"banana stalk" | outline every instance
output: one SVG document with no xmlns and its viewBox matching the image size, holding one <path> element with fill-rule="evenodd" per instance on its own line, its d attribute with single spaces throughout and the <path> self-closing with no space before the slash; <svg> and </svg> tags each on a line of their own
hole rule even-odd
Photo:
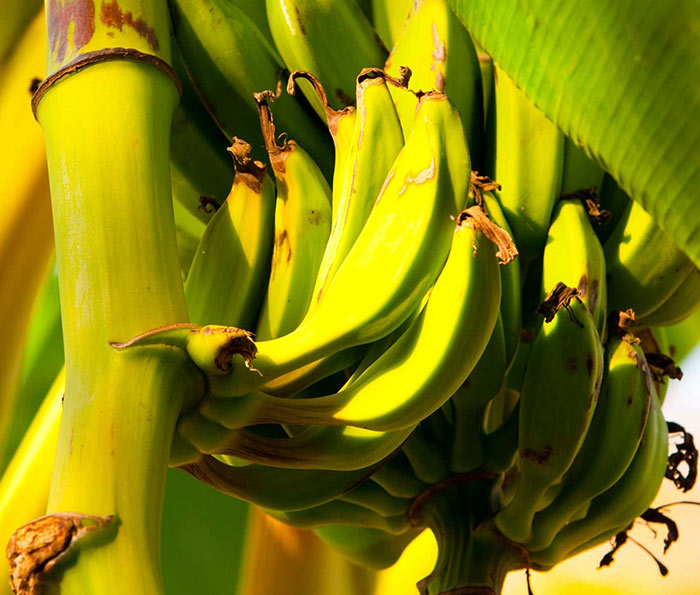
<svg viewBox="0 0 700 595">
<path fill-rule="evenodd" d="M 187 314 L 177 258 L 169 175 L 169 140 L 172 115 L 177 99 L 177 80 L 168 64 L 170 53 L 167 11 L 164 0 L 125 0 L 103 5 L 100 13 L 48 2 L 49 76 L 35 93 L 33 106 L 46 135 L 66 354 L 66 388 L 60 434 L 47 517 L 22 528 L 17 537 L 36 531 L 49 546 L 65 553 L 48 565 L 39 564 L 38 553 L 29 551 L 34 562 L 15 578 L 15 584 L 60 583 L 61 593 L 162 593 L 160 570 L 160 521 L 166 468 L 175 422 L 187 395 L 201 390 L 201 379 L 178 349 L 159 347 L 118 352 L 109 345 L 151 326 L 186 320 Z M 10 554 L 23 554 L 21 539 L 14 539 Z M 70 539 L 57 542 L 67 529 Z"/>
</svg>

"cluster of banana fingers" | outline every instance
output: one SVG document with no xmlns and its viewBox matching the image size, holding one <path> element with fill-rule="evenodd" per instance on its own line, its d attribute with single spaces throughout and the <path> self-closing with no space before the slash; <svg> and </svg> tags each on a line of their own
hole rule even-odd
<svg viewBox="0 0 700 595">
<path fill-rule="evenodd" d="M 169 0 L 185 94 L 173 131 L 173 189 L 190 323 L 151 330 L 115 348 L 162 343 L 183 348 L 205 377 L 205 395 L 180 416 L 170 462 L 219 490 L 257 504 L 286 523 L 313 528 L 325 540 L 358 562 L 377 568 L 391 565 L 419 530 L 429 525 L 438 538 L 440 553 L 435 571 L 418 586 L 428 594 L 476 585 L 497 591 L 507 571 L 524 567 L 545 569 L 624 530 L 651 505 L 665 474 L 686 490 L 693 482 L 692 448 L 681 454 L 692 470 L 685 476 L 668 459 L 668 430 L 661 409 L 668 376 L 679 377 L 662 329 L 687 317 L 700 306 L 700 273 L 639 205 L 628 199 L 604 170 L 558 130 L 473 42 L 444 0 L 372 3 L 374 22 L 393 49 L 389 55 L 355 1 L 269 0 L 263 3 Z M 202 103 L 225 135 L 236 135 L 230 150 L 236 176 L 225 202 L 201 197 L 216 195 L 228 170 L 212 143 Z M 285 92 L 277 79 L 280 66 L 292 71 Z M 185 156 L 199 146 L 195 164 Z"/>
</svg>

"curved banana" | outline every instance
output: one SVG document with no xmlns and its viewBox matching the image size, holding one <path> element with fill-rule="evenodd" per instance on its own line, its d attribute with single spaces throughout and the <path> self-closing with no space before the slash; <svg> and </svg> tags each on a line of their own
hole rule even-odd
<svg viewBox="0 0 700 595">
<path fill-rule="evenodd" d="M 386 48 L 392 48 L 395 44 L 401 33 L 413 9 L 414 4 L 414 0 L 371 0 L 372 20 L 375 29 Z"/>
<path fill-rule="evenodd" d="M 412 431 L 413 427 L 391 432 L 379 432 L 344 426 L 321 426 L 307 427 L 290 437 L 282 438 L 264 436 L 247 429 L 228 430 L 194 412 L 183 417 L 178 424 L 179 434 L 204 454 L 221 454 L 235 457 L 248 462 L 289 469 L 322 469 L 338 471 L 351 471 L 371 466 L 385 458 L 401 446 Z"/>
<path fill-rule="evenodd" d="M 503 326 L 506 354 L 507 368 L 511 366 L 520 342 L 522 322 L 521 272 L 519 262 L 512 261 L 501 266 L 501 299 L 500 314 Z M 484 207 L 490 218 L 512 238 L 513 234 L 498 201 L 491 191 L 480 191 Z"/>
<path fill-rule="evenodd" d="M 562 480 L 562 488 L 552 503 L 534 516 L 532 537 L 526 544 L 528 550 L 534 551 L 547 548 L 576 511 L 588 501 L 611 487 L 624 473 L 634 457 L 643 435 L 652 398 L 656 398 L 650 371 L 640 347 L 632 341 L 615 337 L 611 339 L 607 347 L 607 368 L 600 395 L 590 426 L 580 450 Z"/>
<path fill-rule="evenodd" d="M 382 66 L 386 57 L 386 52 L 369 22 L 359 9 L 354 0 L 266 0 L 267 14 L 271 32 L 278 50 L 290 71 L 304 70 L 312 73 L 329 93 L 329 102 L 335 109 L 353 104 L 355 76 L 364 68 Z M 301 88 L 321 117 L 325 115 L 317 96 L 307 84 L 302 83 Z"/>
<path fill-rule="evenodd" d="M 689 274 L 666 300 L 649 314 L 636 318 L 636 325 L 641 326 L 668 326 L 680 323 L 690 316 L 700 308 L 700 269 L 694 266 Z"/>
<path fill-rule="evenodd" d="M 598 163 L 588 156 L 582 147 L 569 137 L 565 137 L 563 164 L 561 190 L 562 195 L 573 193 L 577 191 L 593 189 L 599 193 L 602 185 L 605 173 Z"/>
<path fill-rule="evenodd" d="M 209 455 L 203 455 L 198 460 L 177 466 L 201 481 L 223 493 L 239 498 L 268 509 L 286 511 L 301 510 L 327 503 L 353 488 L 373 473 L 377 466 L 353 471 L 335 471 L 311 469 L 284 469 L 255 464 L 232 466 L 221 462 Z"/>
<path fill-rule="evenodd" d="M 384 531 L 393 535 L 398 535 L 406 532 L 410 527 L 410 522 L 407 513 L 391 517 L 384 517 L 367 508 L 339 500 L 334 500 L 325 504 L 316 507 L 293 511 L 267 511 L 270 515 L 284 523 L 301 528 L 313 528 L 328 525 L 342 524 L 344 526 L 370 528 Z"/>
<path fill-rule="evenodd" d="M 236 165 L 236 174 L 229 194 L 225 202 L 211 219 L 200 242 L 185 283 L 185 294 L 191 321 L 200 324 L 216 321 L 223 324 L 252 329 L 257 317 L 272 252 L 274 220 L 274 190 L 272 182 L 267 174 L 265 165 L 252 159 L 250 144 L 235 138 L 230 150 Z"/>
<path fill-rule="evenodd" d="M 511 227 L 514 239 L 520 253 L 522 269 L 544 249 L 553 207 L 560 193 L 564 148 L 564 136 L 559 130 L 514 83 L 502 69 L 494 65 L 495 91 L 494 95 L 495 107 L 490 113 L 495 120 L 489 126 L 496 129 L 491 164 L 487 171 L 503 188 L 497 195 Z"/>
<path fill-rule="evenodd" d="M 358 505 L 367 508 L 384 517 L 393 517 L 407 513 L 412 501 L 410 498 L 400 498 L 393 496 L 375 482 L 371 481 L 365 481 L 350 491 L 340 496 L 338 500 Z"/>
<path fill-rule="evenodd" d="M 639 203 L 631 201 L 604 246 L 608 275 L 608 310 L 624 310 L 631 307 L 639 320 L 650 314 L 671 296 L 693 269 L 693 265 L 687 256 L 679 249 L 674 240 L 668 233 L 661 229 Z"/>
<path fill-rule="evenodd" d="M 364 69 L 357 78 L 356 92 L 357 104 L 355 123 L 342 179 L 334 179 L 334 185 L 340 186 L 333 206 L 333 223 L 314 288 L 311 312 L 315 308 L 361 232 L 391 168 L 404 144 L 404 136 L 388 89 L 386 74 L 379 69 Z"/>
<path fill-rule="evenodd" d="M 544 252 L 542 283 L 542 299 L 546 296 L 548 290 L 560 282 L 570 287 L 577 287 L 582 302 L 589 308 L 600 337 L 604 337 L 606 320 L 606 271 L 603 250 L 595 233 L 584 205 L 578 199 L 562 199 L 554 207 Z"/>
<path fill-rule="evenodd" d="M 587 515 L 584 519 L 571 523 L 561 530 L 548 548 L 530 554 L 532 561 L 539 566 L 548 567 L 561 561 L 586 544 L 602 535 L 629 524 L 646 510 L 654 499 L 658 491 L 666 470 L 668 451 L 668 436 L 667 427 L 657 398 L 652 396 L 649 414 L 641 441 L 632 461 L 620 479 L 610 488 L 592 500 Z"/>
<path fill-rule="evenodd" d="M 447 95 L 460 113 L 473 162 L 478 170 L 482 161 L 483 127 L 483 95 L 479 62 L 470 35 L 445 0 L 415 0 L 413 9 L 386 62 L 385 69 L 391 75 L 400 76 L 402 67 L 408 67 L 411 72 L 409 87 L 414 90 L 426 92 L 433 90 Z M 399 89 L 390 89 L 406 136 L 413 126 L 416 99 L 409 94 L 404 93 Z"/>
<path fill-rule="evenodd" d="M 273 95 L 268 92 L 255 95 L 260 115 L 260 121 L 270 160 L 277 182 L 277 199 L 275 208 L 274 245 L 269 283 L 256 333 L 259 341 L 276 338 L 289 333 L 297 327 L 304 317 L 312 300 L 314 284 L 330 231 L 331 223 L 330 190 L 321 171 L 310 156 L 296 142 L 285 140 L 281 146 L 277 142 L 274 123 L 267 102 Z"/>
<path fill-rule="evenodd" d="M 552 321 L 543 325 L 535 338 L 528 360 L 521 394 L 518 445 L 520 480 L 512 501 L 495 516 L 495 525 L 506 537 L 514 541 L 523 543 L 531 536 L 533 518 L 541 498 L 549 486 L 558 481 L 570 466 L 580 448 L 591 420 L 599 393 L 603 364 L 602 346 L 589 310 L 578 298 L 574 297 L 554 314 Z"/>
<path fill-rule="evenodd" d="M 484 213 L 477 207 L 472 207 L 461 215 L 453 236 L 452 248 L 446 264 L 432 291 L 425 307 L 410 327 L 373 363 L 353 382 L 348 384 L 336 394 L 309 399 L 278 398 L 259 393 L 231 399 L 207 399 L 199 408 L 206 417 L 231 428 L 260 423 L 351 425 L 379 431 L 399 430 L 416 424 L 438 409 L 468 377 L 485 348 L 497 320 L 500 300 L 500 278 L 494 245 L 482 230 L 482 221 L 471 217 L 471 213 Z"/>
<path fill-rule="evenodd" d="M 503 384 L 507 365 L 505 340 L 501 315 L 498 319 L 488 343 L 478 362 L 464 383 L 450 399 L 454 412 L 451 457 L 450 469 L 455 473 L 468 472 L 480 466 L 484 457 L 482 438 L 484 433 L 484 413 L 488 402 L 496 395 Z"/>
<path fill-rule="evenodd" d="M 441 444 L 426 429 L 423 425 L 419 424 L 414 430 L 402 447 L 402 451 L 411 467 L 413 475 L 422 482 L 430 486 L 443 480 L 450 474 L 449 461 L 446 453 L 442 452 Z"/>
<path fill-rule="evenodd" d="M 185 62 L 187 70 L 202 101 L 214 120 L 229 139 L 235 136 L 248 140 L 254 150 L 254 158 L 261 159 L 266 156 L 260 152 L 264 142 L 257 123 L 253 93 L 277 86 L 283 63 L 275 49 L 242 8 L 227 0 L 169 0 L 174 35 Z M 332 171 L 331 153 L 327 138 L 320 123 L 310 116 L 294 97 L 283 96 L 276 106 L 276 115 L 281 127 L 313 155 L 324 171 Z"/>
<path fill-rule="evenodd" d="M 397 498 L 407 499 L 411 499 L 416 497 L 426 489 L 428 485 L 416 477 L 406 456 L 401 450 L 385 463 L 376 471 L 371 475 L 370 480 L 380 486 L 390 495 Z"/>
<path fill-rule="evenodd" d="M 377 570 L 388 568 L 396 562 L 406 547 L 423 529 L 422 528 L 408 530 L 398 535 L 392 535 L 382 530 L 365 527 L 353 527 L 340 524 L 335 525 L 327 525 L 314 529 L 314 533 L 323 540 L 352 561 L 363 566 Z"/>
<path fill-rule="evenodd" d="M 215 362 L 220 344 L 207 348 L 204 335 L 196 353 L 200 365 L 213 372 L 210 382 L 211 395 L 245 395 L 271 380 L 327 355 L 353 346 L 378 340 L 392 332 L 413 313 L 437 278 L 448 254 L 454 225 L 450 218 L 459 213 L 467 200 L 469 177 L 469 159 L 457 111 L 443 94 L 422 96 L 413 132 L 398 157 L 364 227 L 314 312 L 293 332 L 279 339 L 258 342 L 254 370 L 247 368 L 243 359 L 237 357 L 218 362 L 228 370 L 223 371 Z"/>
</svg>

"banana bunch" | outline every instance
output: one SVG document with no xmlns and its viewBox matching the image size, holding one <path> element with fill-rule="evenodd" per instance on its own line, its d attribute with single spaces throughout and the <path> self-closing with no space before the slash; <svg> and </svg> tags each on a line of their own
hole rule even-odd
<svg viewBox="0 0 700 595">
<path fill-rule="evenodd" d="M 219 491 L 257 505 L 278 521 L 313 532 L 352 561 L 375 570 L 392 565 L 417 533 L 430 526 L 439 541 L 436 569 L 417 586 L 430 595 L 472 588 L 499 594 L 507 572 L 522 568 L 549 569 L 569 557 L 626 530 L 650 506 L 665 475 L 684 488 L 691 484 L 697 453 L 684 446 L 669 463 L 667 425 L 661 407 L 670 378 L 680 378 L 662 327 L 681 322 L 700 308 L 700 272 L 642 207 L 629 199 L 575 139 L 565 137 L 472 39 L 445 0 L 357 2 L 353 0 L 168 0 L 175 43 L 174 69 L 184 86 L 172 129 L 170 163 L 173 206 L 188 320 L 150 330 L 110 345 L 121 355 L 179 353 L 200 378 L 178 418 L 169 463 Z M 0 485 L 2 505 L 24 521 L 25 508 L 43 506 L 45 493 L 22 508 L 17 487 L 56 441 L 60 379 Z M 688 476 L 679 476 L 679 459 L 688 463 Z"/>
</svg>

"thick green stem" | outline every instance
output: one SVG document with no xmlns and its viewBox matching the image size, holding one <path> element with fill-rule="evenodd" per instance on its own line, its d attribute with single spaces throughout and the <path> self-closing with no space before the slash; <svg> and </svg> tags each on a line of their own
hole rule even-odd
<svg viewBox="0 0 700 595">
<path fill-rule="evenodd" d="M 57 76 L 46 80 L 35 97 L 37 116 L 46 134 L 66 356 L 66 389 L 59 441 L 48 511 L 115 517 L 107 539 L 72 542 L 73 562 L 41 578 L 46 582 L 59 582 L 61 593 L 111 593 L 150 594 L 162 592 L 160 569 L 160 521 L 168 457 L 176 419 L 189 395 L 203 390 L 201 377 L 182 350 L 160 345 L 117 352 L 109 342 L 123 341 L 149 328 L 187 320 L 186 308 L 178 265 L 169 178 L 169 134 L 178 92 L 166 62 L 170 58 L 165 0 L 124 0 L 104 3 L 100 10 L 84 10 L 83 3 L 47 3 L 50 46 L 49 72 Z"/>
<path fill-rule="evenodd" d="M 524 566 L 524 552 L 504 540 L 483 518 L 483 511 L 488 509 L 487 499 L 492 481 L 488 479 L 469 481 L 468 474 L 447 479 L 424 500 L 418 497 L 419 508 L 413 511 L 415 517 L 433 531 L 438 543 L 438 558 L 431 574 L 418 583 L 418 589 L 424 595 L 453 594 L 500 595 L 507 573 Z"/>
</svg>

